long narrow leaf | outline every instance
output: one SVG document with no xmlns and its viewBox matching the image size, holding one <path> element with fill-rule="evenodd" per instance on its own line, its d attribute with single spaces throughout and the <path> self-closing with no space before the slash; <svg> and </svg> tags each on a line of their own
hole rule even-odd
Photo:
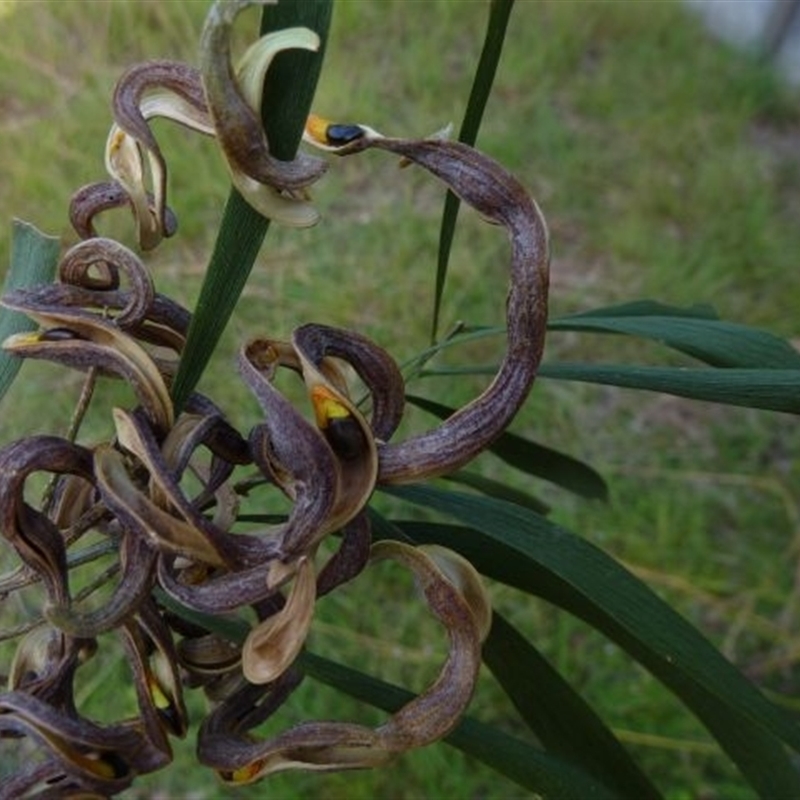
<svg viewBox="0 0 800 800">
<path fill-rule="evenodd" d="M 12 290 L 38 284 L 51 282 L 54 276 L 59 254 L 60 243 L 58 238 L 45 235 L 31 224 L 15 219 L 12 225 L 12 233 L 10 265 L 2 290 L 3 294 Z M 35 329 L 36 325 L 23 314 L 0 307 L 0 343 L 13 334 Z M 22 363 L 20 359 L 0 350 L 0 400 L 12 383 Z"/>
<path fill-rule="evenodd" d="M 443 491 L 430 486 L 388 487 L 383 491 L 456 518 L 466 527 L 439 526 L 438 530 L 426 523 L 400 526 L 416 540 L 438 542 L 461 552 L 485 575 L 542 597 L 580 617 L 612 639 L 665 684 L 701 720 L 756 790 L 766 797 L 800 797 L 800 775 L 784 750 L 783 741 L 800 753 L 800 726 L 783 710 L 770 702 L 692 626 L 612 558 L 581 538 L 531 512 L 494 499 Z"/>
<path fill-rule="evenodd" d="M 492 0 L 484 42 L 459 135 L 459 141 L 471 145 L 475 144 L 485 108 L 490 95 L 497 67 L 502 51 L 509 18 L 513 7 L 514 0 Z M 435 292 L 431 337 L 432 342 L 436 340 L 438 327 L 441 302 L 460 203 L 456 195 L 449 191 L 446 195 L 440 231 Z"/>
<path fill-rule="evenodd" d="M 698 316 L 698 309 L 682 310 L 647 301 L 640 301 L 551 320 L 548 325 L 549 330 L 563 330 L 627 334 L 655 340 L 715 367 L 734 368 L 749 368 L 800 369 L 800 354 L 784 340 L 765 331 L 717 319 Z"/>
<path fill-rule="evenodd" d="M 551 508 L 545 503 L 527 492 L 522 491 L 510 486 L 504 482 L 494 480 L 473 472 L 462 470 L 444 476 L 444 479 L 476 490 L 485 495 L 505 500 L 530 509 L 541 514 L 548 514 Z"/>
<path fill-rule="evenodd" d="M 181 407 L 194 389 L 211 357 L 243 290 L 268 228 L 269 221 L 248 205 L 236 191 L 232 190 L 227 202 L 216 242 L 189 329 L 185 349 L 171 392 L 177 407 Z M 320 51 L 316 53 L 300 50 L 291 50 L 279 53 L 264 80 L 264 124 L 272 155 L 283 160 L 293 160 L 300 141 L 320 73 L 332 10 L 332 0 L 295 0 L 267 6 L 263 10 L 261 34 L 294 26 L 305 26 L 317 32 L 321 40 Z"/>
<path fill-rule="evenodd" d="M 487 449 L 509 465 L 524 472 L 541 478 L 581 496 L 591 499 L 608 500 L 608 488 L 602 477 L 590 466 L 568 455 L 528 440 L 513 433 L 505 432 Z M 432 400 L 412 395 L 406 396 L 408 402 L 442 419 L 446 418 L 455 413 L 455 409 Z"/>
<path fill-rule="evenodd" d="M 719 320 L 719 316 L 713 306 L 703 303 L 686 306 L 674 306 L 651 300 L 636 300 L 588 310 L 550 321 L 557 322 L 563 319 L 620 317 L 627 316 L 664 316 L 686 318 L 702 320 Z"/>
<path fill-rule="evenodd" d="M 615 736 L 589 706 L 530 642 L 499 614 L 495 612 L 490 633 L 483 647 L 483 658 L 527 724 L 536 734 L 547 750 L 573 763 L 580 764 L 601 781 L 624 796 L 645 800 L 662 796 L 641 771 Z"/>
<path fill-rule="evenodd" d="M 800 369 L 732 369 L 656 367 L 617 364 L 551 363 L 540 365 L 539 376 L 543 378 L 602 384 L 664 393 L 693 399 L 738 406 L 799 414 L 800 410 Z M 451 377 L 459 375 L 494 375 L 497 369 L 496 365 L 462 367 L 430 368 L 420 372 L 420 377 Z"/>
<path fill-rule="evenodd" d="M 661 392 L 689 398 L 746 407 L 800 414 L 800 368 L 788 369 L 742 369 L 646 367 L 623 365 L 564 363 L 551 363 L 540 366 L 540 377 L 620 386 L 628 388 Z"/>
<path fill-rule="evenodd" d="M 445 740 L 458 749 L 481 761 L 521 785 L 544 798 L 555 800 L 604 800 L 619 797 L 589 775 L 556 756 L 549 754 L 498 730 L 466 717 Z M 355 698 L 389 712 L 394 712 L 415 696 L 406 690 L 312 653 L 306 652 L 301 655 L 301 665 L 310 676 Z"/>
</svg>

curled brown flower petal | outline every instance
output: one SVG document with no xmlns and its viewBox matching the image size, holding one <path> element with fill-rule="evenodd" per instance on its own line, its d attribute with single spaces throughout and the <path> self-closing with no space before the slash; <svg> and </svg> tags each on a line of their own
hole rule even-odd
<svg viewBox="0 0 800 800">
<path fill-rule="evenodd" d="M 336 457 L 337 473 L 337 489 L 335 501 L 322 533 L 340 528 L 365 506 L 374 488 L 378 470 L 377 451 L 373 429 L 350 398 L 344 372 L 330 356 L 337 356 L 348 362 L 351 355 L 356 371 L 372 384 L 379 382 L 394 392 L 398 387 L 399 374 L 391 358 L 366 339 L 325 326 L 307 325 L 293 331 L 291 350 L 281 343 L 252 342 L 247 352 L 264 362 L 272 358 L 276 365 L 285 366 L 300 372 L 309 394 L 317 426 Z M 388 433 L 399 418 L 399 410 L 384 392 L 377 403 L 372 422 Z"/>
<path fill-rule="evenodd" d="M 70 223 L 77 234 L 83 239 L 95 238 L 98 234 L 94 226 L 94 218 L 103 212 L 129 205 L 134 213 L 140 210 L 131 202 L 131 197 L 124 187 L 117 181 L 103 181 L 85 185 L 73 194 L 70 201 L 69 214 Z M 176 233 L 178 226 L 177 218 L 172 210 L 165 206 L 163 212 L 163 235 L 168 238 Z M 155 198 L 151 192 L 146 192 L 148 215 L 156 216 Z"/>
<path fill-rule="evenodd" d="M 108 794 L 116 793 L 129 786 L 138 771 L 145 772 L 158 767 L 142 757 L 142 736 L 132 728 L 123 726 L 101 726 L 79 717 L 62 712 L 33 696 L 20 692 L 6 692 L 0 696 L 0 731 L 6 731 L 30 737 L 59 762 L 61 768 L 68 775 L 75 775 L 90 785 Z"/>
<path fill-rule="evenodd" d="M 378 767 L 390 761 L 394 755 L 382 747 L 379 738 L 373 730 L 361 725 L 337 722 L 303 722 L 262 743 L 243 743 L 235 749 L 235 762 L 243 761 L 241 766 L 229 767 L 225 764 L 215 767 L 222 782 L 236 786 L 255 782 L 271 774 L 292 769 L 301 769 L 309 771 L 329 771 Z M 214 748 L 219 753 L 207 759 L 213 767 L 222 762 L 226 754 L 223 736 L 209 738 L 200 756 Z"/>
<path fill-rule="evenodd" d="M 154 582 L 154 572 L 156 552 L 146 539 L 136 532 L 128 530 L 124 532 L 119 545 L 120 563 L 122 574 L 118 584 L 110 597 L 98 608 L 92 611 L 80 611 L 72 605 L 51 603 L 44 606 L 43 613 L 50 623 L 72 636 L 90 638 L 117 627 L 125 619 L 134 613 L 149 594 Z"/>
<path fill-rule="evenodd" d="M 294 502 L 289 519 L 270 534 L 278 545 L 277 553 L 285 560 L 302 555 L 326 532 L 326 524 L 336 499 L 338 481 L 336 461 L 330 448 L 316 429 L 273 387 L 271 380 L 281 358 L 273 343 L 258 340 L 251 343 L 239 354 L 239 370 L 248 387 L 254 393 L 265 413 L 265 421 L 254 428 L 250 437 L 253 458 L 258 467 Z"/>
<path fill-rule="evenodd" d="M 43 332 L 14 334 L 3 342 L 3 349 L 21 357 L 41 358 L 79 369 L 97 368 L 103 373 L 123 378 L 129 383 L 156 426 L 162 430 L 169 430 L 173 421 L 173 407 L 165 381 L 156 364 L 144 349 L 115 325 L 90 312 L 41 306 L 28 294 L 17 292 L 4 296 L 2 304 L 23 312 L 43 326 Z M 49 333 L 54 329 L 58 335 Z"/>
<path fill-rule="evenodd" d="M 29 632 L 19 643 L 9 670 L 8 687 L 9 691 L 23 691 L 67 712 L 74 711 L 73 676 L 78 667 L 92 656 L 97 648 L 93 640 L 75 639 L 48 625 L 42 625 Z"/>
<path fill-rule="evenodd" d="M 375 437 L 381 441 L 388 441 L 401 421 L 404 408 L 404 383 L 402 375 L 394 360 L 387 352 L 365 337 L 355 332 L 318 324 L 307 324 L 296 329 L 293 334 L 293 341 L 304 358 L 324 371 L 324 359 L 332 357 L 341 359 L 349 365 L 363 381 L 370 393 L 371 405 L 370 426 Z"/>
<path fill-rule="evenodd" d="M 153 604 L 150 600 L 140 606 L 135 616 L 129 618 L 120 630 L 133 674 L 143 730 L 151 746 L 162 753 L 165 761 L 171 760 L 171 749 L 167 737 L 168 733 L 182 738 L 186 735 L 188 727 L 188 716 L 183 697 L 177 654 L 170 631 Z"/>
<path fill-rule="evenodd" d="M 204 134 L 211 135 L 214 131 L 206 108 L 199 72 L 188 65 L 171 61 L 149 61 L 132 67 L 118 80 L 112 101 L 115 123 L 109 134 L 106 150 L 106 164 L 110 173 L 127 192 L 137 225 L 140 245 L 145 251 L 154 248 L 164 235 L 169 235 L 171 227 L 166 204 L 167 166 L 157 141 L 148 124 L 152 117 L 165 116 Z M 152 204 L 145 188 L 145 153 L 148 160 L 153 183 Z"/>
<path fill-rule="evenodd" d="M 458 722 L 472 695 L 481 663 L 481 639 L 485 635 L 490 614 L 488 598 L 474 569 L 461 557 L 444 548 L 418 548 L 392 541 L 381 541 L 372 546 L 371 561 L 394 560 L 412 570 L 434 616 L 446 627 L 450 642 L 448 658 L 438 677 L 429 688 L 396 712 L 383 724 L 374 729 L 355 724 L 322 721 L 301 723 L 277 735 L 257 742 L 244 734 L 262 720 L 256 716 L 244 722 L 248 703 L 254 702 L 254 694 L 243 692 L 224 701 L 204 722 L 198 738 L 198 753 L 201 760 L 215 768 L 223 781 L 236 785 L 254 782 L 267 775 L 288 769 L 329 770 L 375 767 L 411 748 L 426 745 L 447 735 Z"/>
<path fill-rule="evenodd" d="M 302 556 L 299 560 L 290 593 L 283 608 L 254 627 L 242 646 L 242 667 L 245 678 L 252 683 L 265 684 L 274 681 L 293 663 L 303 646 L 312 620 L 316 595 L 316 582 L 312 560 Z"/>
<path fill-rule="evenodd" d="M 366 512 L 362 511 L 343 527 L 341 544 L 328 561 L 319 572 L 317 579 L 317 596 L 320 597 L 330 592 L 337 587 L 353 579 L 365 568 L 369 560 L 371 540 L 371 526 Z"/>
<path fill-rule="evenodd" d="M 295 190 L 306 187 L 318 179 L 328 167 L 319 159 L 301 155 L 291 162 L 282 162 L 270 155 L 262 123 L 256 111 L 244 98 L 231 62 L 230 39 L 233 21 L 242 9 L 250 5 L 264 4 L 259 0 L 232 0 L 228 2 L 215 2 L 207 16 L 201 39 L 201 69 L 208 107 L 220 145 L 230 161 L 243 174 L 260 183 L 280 189 Z M 318 46 L 318 38 L 310 32 L 308 44 L 291 44 L 287 46 Z"/>
<path fill-rule="evenodd" d="M 155 291 L 151 275 L 140 259 L 130 250 L 114 240 L 98 237 L 77 244 L 68 250 L 59 263 L 59 277 L 62 282 L 89 288 L 117 288 L 119 271 L 123 271 L 131 284 L 130 304 L 113 319 L 119 327 L 124 330 L 141 323 L 146 316 L 154 301 Z M 92 277 L 91 271 L 100 269 L 102 276 L 99 280 Z"/>
<path fill-rule="evenodd" d="M 481 642 L 488 631 L 487 621 L 491 615 L 488 595 L 473 567 L 463 558 L 441 546 L 430 550 L 392 541 L 380 541 L 372 546 L 371 563 L 386 559 L 394 560 L 411 569 L 432 613 L 446 627 L 450 641 L 450 652 L 441 673 L 429 688 L 397 712 L 377 730 L 388 750 L 402 750 L 431 743 L 445 736 L 458 722 L 472 697 L 481 663 Z"/>
<path fill-rule="evenodd" d="M 506 308 L 507 341 L 506 352 L 492 382 L 482 394 L 434 429 L 403 442 L 382 444 L 380 448 L 379 482 L 385 484 L 408 482 L 447 473 L 461 467 L 488 446 L 509 424 L 527 397 L 534 380 L 543 351 L 547 311 L 547 295 L 549 268 L 549 245 L 546 223 L 536 204 L 517 180 L 492 159 L 467 145 L 438 138 L 420 139 L 402 139 L 383 137 L 365 126 L 347 126 L 354 129 L 342 145 L 327 138 L 328 126 L 315 117 L 306 130 L 306 139 L 344 156 L 373 148 L 386 150 L 422 166 L 445 183 L 452 191 L 489 221 L 504 225 L 511 241 L 511 276 Z"/>
<path fill-rule="evenodd" d="M 191 558 L 212 563 L 219 563 L 223 560 L 207 539 L 192 526 L 159 508 L 146 497 L 129 473 L 124 456 L 112 448 L 103 445 L 96 453 L 98 487 L 105 503 L 114 513 L 123 525 L 137 531 L 144 536 L 148 536 L 156 547 L 167 548 Z"/>
<path fill-rule="evenodd" d="M 82 447 L 55 436 L 33 436 L 13 443 L 0 450 L 0 532 L 15 549 L 20 558 L 41 577 L 51 601 L 64 603 L 68 601 L 66 550 L 63 538 L 57 527 L 41 512 L 28 505 L 24 499 L 24 486 L 28 476 L 37 471 L 59 474 L 73 474 L 91 482 L 93 478 L 93 453 Z"/>
<path fill-rule="evenodd" d="M 270 685 L 251 684 L 246 682 L 224 698 L 203 721 L 199 731 L 197 751 L 200 762 L 215 769 L 224 782 L 238 785 L 253 782 L 260 778 L 260 756 L 263 752 L 263 742 L 254 741 L 247 731 L 269 719 L 286 701 L 303 680 L 303 672 L 292 666 Z"/>
<path fill-rule="evenodd" d="M 293 567 L 282 564 L 278 559 L 279 550 L 276 544 L 272 555 L 268 554 L 268 543 L 262 543 L 259 549 L 263 560 L 252 567 L 209 571 L 196 580 L 192 580 L 197 571 L 189 567 L 179 568 L 176 564 L 177 559 L 165 553 L 158 559 L 158 583 L 164 591 L 184 606 L 206 614 L 221 614 L 233 611 L 245 605 L 252 605 L 273 595 L 286 582 L 291 578 Z"/>
</svg>

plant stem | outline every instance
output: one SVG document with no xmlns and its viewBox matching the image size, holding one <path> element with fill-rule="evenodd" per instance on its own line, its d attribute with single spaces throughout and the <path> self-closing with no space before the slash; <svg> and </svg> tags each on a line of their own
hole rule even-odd
<svg viewBox="0 0 800 800">
<path fill-rule="evenodd" d="M 243 290 L 268 228 L 270 222 L 247 204 L 238 192 L 232 190 L 227 201 L 217 239 L 191 322 L 181 363 L 172 388 L 173 401 L 178 412 L 200 380 Z M 332 0 L 294 0 L 264 7 L 260 29 L 262 34 L 288 27 L 305 26 L 317 32 L 321 40 L 320 51 L 288 50 L 277 55 L 265 78 L 262 117 L 271 152 L 277 159 L 290 160 L 295 157 L 309 111 L 321 69 L 332 9 Z"/>
</svg>

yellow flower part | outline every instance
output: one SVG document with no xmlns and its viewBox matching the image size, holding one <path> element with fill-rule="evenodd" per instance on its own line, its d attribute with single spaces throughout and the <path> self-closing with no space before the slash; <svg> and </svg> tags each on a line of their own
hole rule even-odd
<svg viewBox="0 0 800 800">
<path fill-rule="evenodd" d="M 353 415 L 346 406 L 340 402 L 334 394 L 328 388 L 323 385 L 317 385 L 311 388 L 310 393 L 315 415 L 315 419 L 318 427 L 323 430 L 327 429 L 332 420 L 349 418 Z"/>
</svg>

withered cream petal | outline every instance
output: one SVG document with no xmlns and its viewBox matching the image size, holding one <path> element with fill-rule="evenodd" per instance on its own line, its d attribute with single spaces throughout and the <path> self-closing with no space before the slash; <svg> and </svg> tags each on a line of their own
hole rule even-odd
<svg viewBox="0 0 800 800">
<path fill-rule="evenodd" d="M 242 667 L 245 678 L 252 683 L 265 684 L 274 681 L 293 663 L 303 646 L 313 617 L 316 594 L 316 581 L 312 559 L 302 557 L 298 562 L 295 577 L 284 608 L 257 625 L 249 634 L 242 648 Z"/>
<path fill-rule="evenodd" d="M 215 2 L 207 16 L 201 39 L 201 71 L 209 110 L 220 145 L 233 170 L 278 190 L 297 190 L 308 186 L 320 177 L 326 169 L 325 163 L 316 158 L 300 157 L 290 162 L 282 162 L 271 156 L 259 115 L 243 94 L 232 64 L 230 40 L 233 22 L 242 9 L 255 3 L 251 0 L 235 0 L 231 2 Z M 255 54 L 250 56 L 244 67 L 246 90 L 251 96 L 255 93 L 251 74 L 263 74 L 274 56 L 283 49 L 293 48 L 316 49 L 318 41 L 314 35 L 296 28 L 268 35 Z M 254 66 L 253 61 L 262 62 Z"/>
</svg>

